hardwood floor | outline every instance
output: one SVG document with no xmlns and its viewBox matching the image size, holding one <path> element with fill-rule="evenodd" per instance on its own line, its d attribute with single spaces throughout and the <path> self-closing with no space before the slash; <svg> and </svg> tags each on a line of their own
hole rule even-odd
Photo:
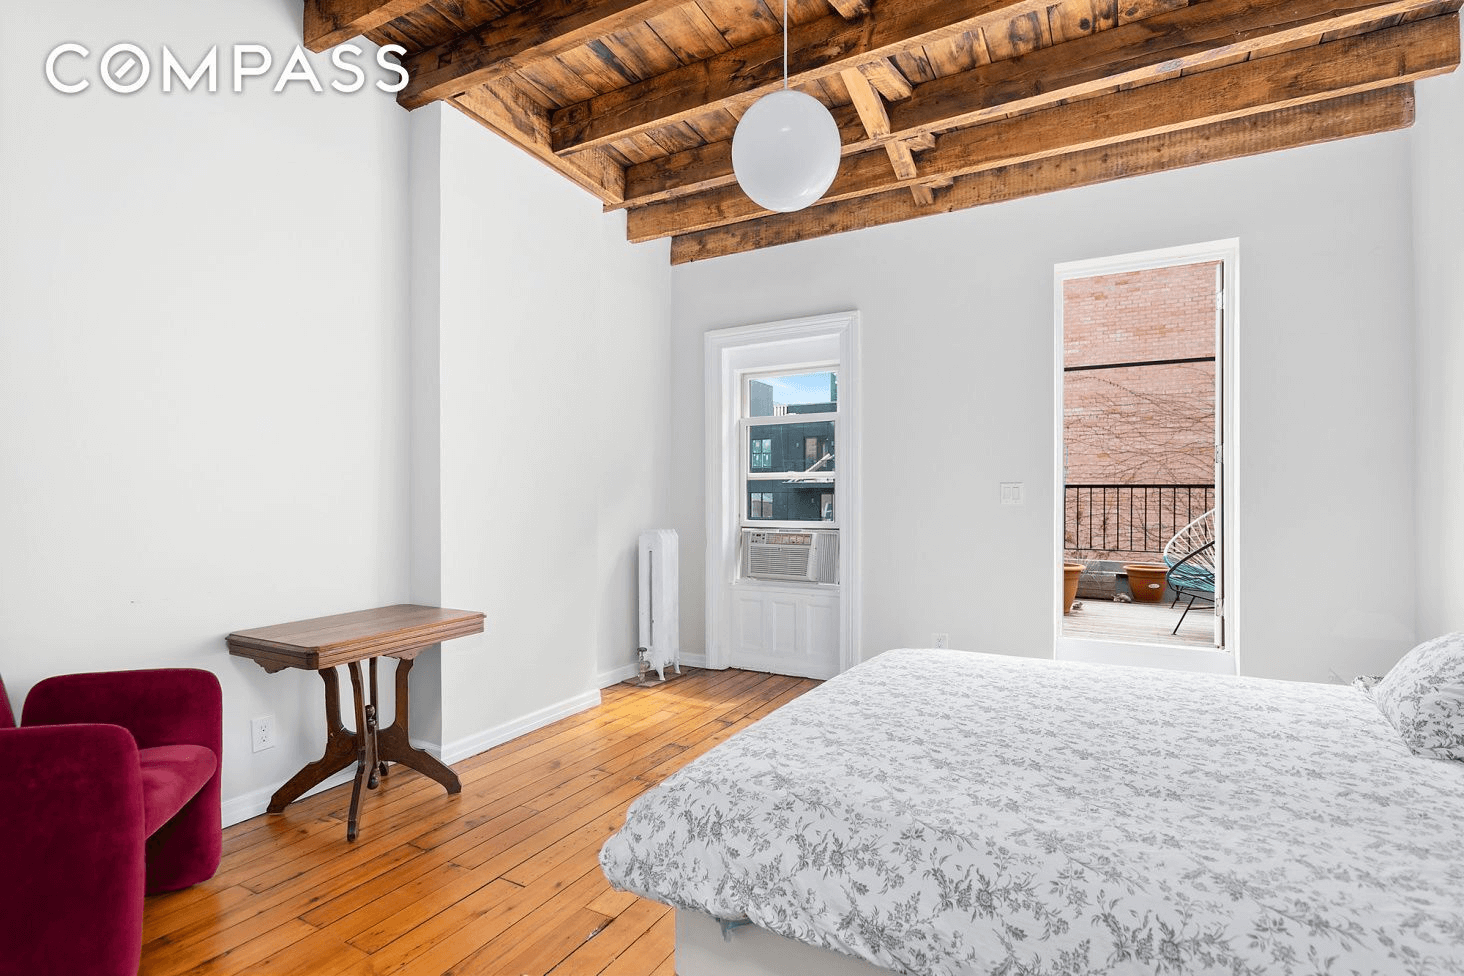
<svg viewBox="0 0 1464 976">
<path fill-rule="evenodd" d="M 667 907 L 612 890 L 597 864 L 598 848 L 620 825 L 631 800 L 734 732 L 817 685 L 815 681 L 739 671 L 699 671 L 652 690 L 618 685 L 604 691 L 604 703 L 456 765 L 464 791 L 454 798 L 415 772 L 396 767 L 363 803 L 361 837 L 353 844 L 344 840 L 349 785 L 294 803 L 283 815 L 258 817 L 225 830 L 223 864 L 214 879 L 191 889 L 147 899 L 141 976 L 446 976 L 548 976 L 669 976 L 674 973 L 672 915 Z"/>
</svg>

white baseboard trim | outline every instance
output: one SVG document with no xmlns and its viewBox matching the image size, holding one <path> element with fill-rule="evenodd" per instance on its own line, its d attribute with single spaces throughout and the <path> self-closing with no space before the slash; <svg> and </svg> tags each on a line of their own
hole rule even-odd
<svg viewBox="0 0 1464 976">
<path fill-rule="evenodd" d="M 634 662 L 613 670 L 600 673 L 597 678 L 598 687 L 602 689 L 636 677 L 638 670 L 638 665 Z"/>
<path fill-rule="evenodd" d="M 263 787 L 236 797 L 225 799 L 222 805 L 222 824 L 226 827 L 248 820 L 266 813 L 270 799 L 285 781 Z M 315 787 L 307 791 L 303 796 L 310 796 L 352 781 L 355 774 L 355 764 L 335 774 Z"/>
<path fill-rule="evenodd" d="M 517 719 L 474 734 L 439 748 L 434 743 L 412 742 L 416 746 L 436 755 L 448 765 L 462 761 L 498 745 L 601 703 L 600 691 L 596 689 L 536 711 Z M 222 821 L 224 826 L 231 826 L 265 813 L 271 798 L 284 781 L 222 801 Z M 302 796 L 309 796 L 351 782 L 355 774 L 355 765 L 332 776 Z M 626 677 L 634 676 L 635 666 L 631 665 Z"/>
<path fill-rule="evenodd" d="M 603 672 L 598 675 L 598 687 L 603 689 L 613 685 L 636 677 L 638 670 L 638 663 L 631 663 L 610 671 Z M 705 654 L 681 654 L 681 667 L 704 669 L 706 665 Z"/>
<path fill-rule="evenodd" d="M 446 764 L 451 765 L 476 755 L 498 745 L 543 727 L 561 719 L 599 705 L 602 699 L 598 688 L 538 710 L 522 717 L 482 731 L 445 745 L 442 758 Z"/>
</svg>

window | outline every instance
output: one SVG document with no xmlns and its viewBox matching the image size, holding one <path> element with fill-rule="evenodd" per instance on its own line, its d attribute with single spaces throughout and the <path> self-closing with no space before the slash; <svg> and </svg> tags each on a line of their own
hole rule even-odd
<svg viewBox="0 0 1464 976">
<path fill-rule="evenodd" d="M 747 448 L 743 479 L 748 497 L 747 519 L 799 523 L 835 522 L 836 435 L 838 412 L 837 370 L 825 369 L 808 372 L 756 375 L 744 378 L 742 412 Z"/>
</svg>

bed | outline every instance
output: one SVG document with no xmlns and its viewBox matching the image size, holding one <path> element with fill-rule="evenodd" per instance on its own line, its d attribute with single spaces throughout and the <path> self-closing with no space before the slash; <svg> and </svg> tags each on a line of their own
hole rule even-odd
<svg viewBox="0 0 1464 976">
<path fill-rule="evenodd" d="M 1464 764 L 1412 754 L 1366 692 L 1354 688 L 1063 663 L 939 650 L 890 650 L 792 702 L 704 755 L 637 800 L 600 857 L 611 883 L 678 909 L 678 974 L 1001 974 L 1005 976 L 1091 976 L 1132 973 L 1428 975 L 1464 973 Z"/>
</svg>

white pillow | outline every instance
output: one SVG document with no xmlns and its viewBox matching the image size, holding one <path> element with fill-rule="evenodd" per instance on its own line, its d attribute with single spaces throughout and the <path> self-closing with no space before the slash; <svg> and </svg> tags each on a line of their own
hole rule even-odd
<svg viewBox="0 0 1464 976">
<path fill-rule="evenodd" d="M 1421 644 L 1404 656 L 1372 690 L 1379 709 L 1415 753 L 1435 758 L 1464 761 L 1464 633 L 1452 633 Z"/>
</svg>

